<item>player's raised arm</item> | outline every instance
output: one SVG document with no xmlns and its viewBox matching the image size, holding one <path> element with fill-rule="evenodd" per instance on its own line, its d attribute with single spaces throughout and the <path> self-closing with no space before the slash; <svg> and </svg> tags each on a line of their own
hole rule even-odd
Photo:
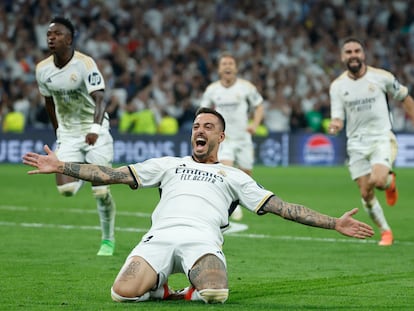
<svg viewBox="0 0 414 311">
<path fill-rule="evenodd" d="M 54 152 L 45 144 L 44 149 L 47 155 L 41 155 L 36 153 L 30 152 L 23 156 L 23 163 L 31 166 L 37 168 L 36 170 L 29 171 L 28 174 L 43 174 L 58 173 L 93 182 L 97 185 L 98 184 L 102 185 L 109 184 L 122 184 L 135 185 L 135 182 L 128 169 L 126 166 L 118 168 L 113 168 L 90 164 L 82 164 L 59 161 Z"/>
<path fill-rule="evenodd" d="M 262 209 L 266 212 L 269 212 L 280 216 L 285 219 L 293 221 L 310 226 L 328 229 L 333 229 L 346 236 L 363 239 L 373 236 L 374 234 L 372 227 L 351 217 L 358 212 L 357 208 L 345 213 L 342 217 L 338 218 L 325 215 L 299 204 L 286 202 L 275 196 L 273 196 L 265 205 Z"/>
</svg>

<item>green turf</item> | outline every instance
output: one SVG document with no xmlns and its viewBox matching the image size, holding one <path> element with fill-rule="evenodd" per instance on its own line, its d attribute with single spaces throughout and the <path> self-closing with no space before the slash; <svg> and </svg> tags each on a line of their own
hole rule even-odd
<svg viewBox="0 0 414 311">
<path fill-rule="evenodd" d="M 150 224 L 149 215 L 158 195 L 155 189 L 132 191 L 126 186 L 116 185 L 111 188 L 118 207 L 116 256 L 100 258 L 96 256 L 100 241 L 100 233 L 95 205 L 88 183 L 74 198 L 64 198 L 57 193 L 52 175 L 27 176 L 26 171 L 30 168 L 18 165 L 0 165 L 0 234 L 1 238 L 0 263 L 0 310 L 239 310 L 407 310 L 414 310 L 414 250 L 413 169 L 397 169 L 397 182 L 401 198 L 395 207 L 386 207 L 383 192 L 378 195 L 395 235 L 396 243 L 391 247 L 377 247 L 379 236 L 377 229 L 375 237 L 364 243 L 330 231 L 302 226 L 271 215 L 259 217 L 246 212 L 242 222 L 249 226 L 248 230 L 227 236 L 224 247 L 229 267 L 230 298 L 224 305 L 206 305 L 196 302 L 167 301 L 136 304 L 118 304 L 111 301 L 109 293 L 110 287 L 126 256 Z M 301 203 L 325 213 L 337 216 L 354 207 L 361 207 L 357 186 L 351 181 L 346 167 L 322 168 L 307 168 L 303 167 L 273 168 L 257 167 L 253 173 L 259 182 L 286 200 Z M 187 285 L 183 275 L 173 275 L 169 284 L 177 290 Z M 372 224 L 362 208 L 355 218 Z"/>
</svg>

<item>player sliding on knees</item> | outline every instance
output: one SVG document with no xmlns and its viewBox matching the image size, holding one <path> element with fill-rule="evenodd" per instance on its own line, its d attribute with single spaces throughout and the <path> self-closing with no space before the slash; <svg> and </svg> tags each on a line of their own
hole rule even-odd
<svg viewBox="0 0 414 311">
<path fill-rule="evenodd" d="M 222 250 L 223 238 L 222 229 L 229 225 L 229 207 L 238 200 L 244 207 L 258 215 L 270 213 L 295 222 L 310 226 L 334 230 L 346 236 L 363 239 L 373 236 L 373 229 L 368 225 L 353 218 L 358 210 L 352 209 L 339 218 L 328 216 L 301 205 L 284 201 L 272 192 L 263 188 L 251 177 L 236 168 L 219 163 L 217 153 L 220 143 L 225 139 L 225 122 L 220 113 L 208 108 L 202 108 L 197 111 L 193 124 L 191 139 L 193 156 L 153 158 L 143 162 L 115 168 L 89 164 L 72 163 L 59 161 L 54 152 L 45 146 L 46 156 L 30 152 L 23 156 L 23 163 L 35 167 L 29 174 L 59 173 L 90 181 L 99 184 L 127 184 L 133 189 L 152 187 L 160 187 L 161 197 L 152 215 L 152 226 L 130 253 L 114 281 L 111 291 L 112 300 L 120 302 L 136 302 L 154 299 L 175 299 L 198 300 L 208 303 L 224 303 L 229 297 L 226 259 Z M 174 273 L 185 273 L 191 285 L 184 291 L 174 292 L 168 287 L 168 277 Z"/>
</svg>

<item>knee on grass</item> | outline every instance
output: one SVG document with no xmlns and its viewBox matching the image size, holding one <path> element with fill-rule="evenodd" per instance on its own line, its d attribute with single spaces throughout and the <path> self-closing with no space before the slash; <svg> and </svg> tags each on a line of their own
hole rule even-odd
<svg viewBox="0 0 414 311">
<path fill-rule="evenodd" d="M 118 302 L 137 302 L 149 300 L 150 296 L 150 293 L 148 292 L 140 296 L 135 296 L 131 295 L 131 297 L 123 296 L 117 293 L 112 287 L 111 290 L 111 297 L 113 301 Z"/>
</svg>

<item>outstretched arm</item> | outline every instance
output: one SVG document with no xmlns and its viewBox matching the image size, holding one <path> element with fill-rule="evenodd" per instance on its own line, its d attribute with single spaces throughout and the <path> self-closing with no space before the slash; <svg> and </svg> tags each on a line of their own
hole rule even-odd
<svg viewBox="0 0 414 311">
<path fill-rule="evenodd" d="M 351 217 L 358 212 L 357 208 L 347 212 L 342 217 L 337 218 L 322 214 L 306 207 L 302 205 L 286 202 L 275 196 L 274 196 L 268 200 L 268 201 L 263 208 L 264 211 L 272 213 L 282 217 L 282 218 L 310 226 L 328 229 L 333 229 L 346 236 L 362 239 L 373 236 L 374 234 L 372 227 Z"/>
<path fill-rule="evenodd" d="M 23 163 L 31 166 L 37 168 L 36 170 L 29 171 L 28 174 L 42 174 L 59 173 L 85 180 L 90 181 L 97 185 L 114 184 L 126 184 L 134 186 L 135 182 L 127 167 L 125 166 L 117 168 L 113 168 L 90 164 L 82 164 L 59 161 L 54 152 L 45 144 L 44 149 L 47 155 L 41 155 L 36 153 L 30 152 L 23 156 Z"/>
</svg>

